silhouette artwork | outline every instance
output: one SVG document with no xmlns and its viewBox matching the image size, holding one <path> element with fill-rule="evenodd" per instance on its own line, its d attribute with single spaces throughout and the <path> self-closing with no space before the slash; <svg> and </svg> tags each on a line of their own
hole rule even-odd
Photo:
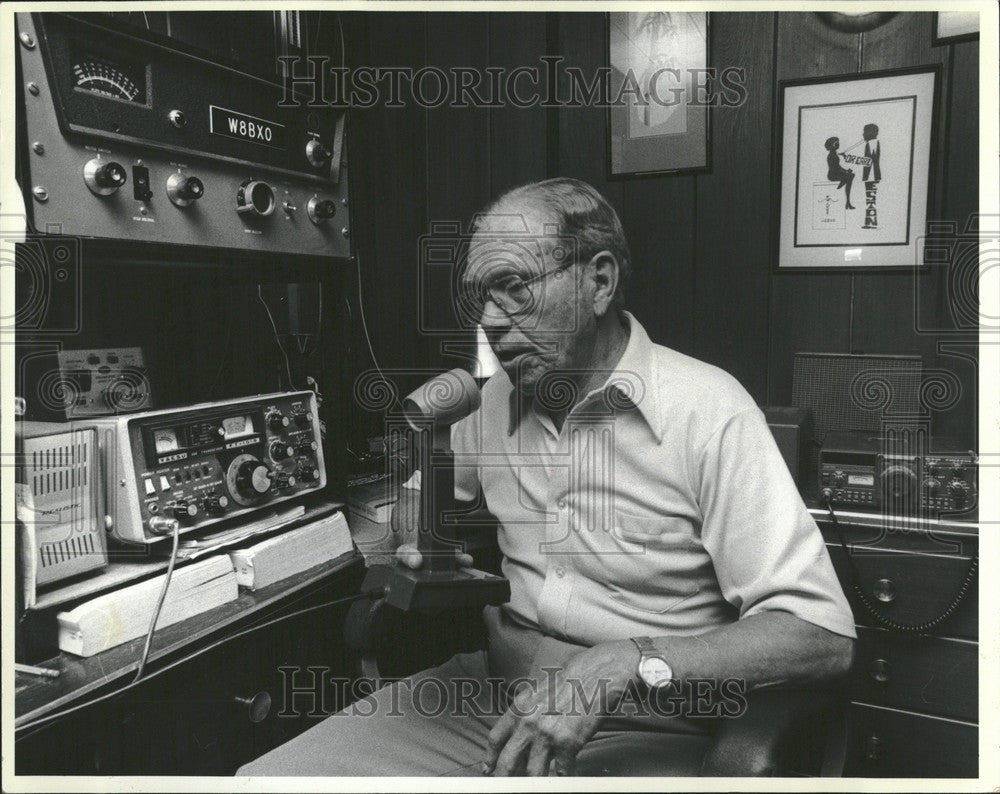
<svg viewBox="0 0 1000 794">
<path fill-rule="evenodd" d="M 845 168 L 841 165 L 840 159 L 843 155 L 838 152 L 840 144 L 839 138 L 834 136 L 827 139 L 824 145 L 828 152 L 827 159 L 828 172 L 827 177 L 830 181 L 837 182 L 837 189 L 843 187 L 845 191 L 845 209 L 856 209 L 851 203 L 851 188 L 855 175 L 853 170 Z"/>
<path fill-rule="evenodd" d="M 877 125 L 871 123 L 864 126 L 863 133 L 863 138 L 865 142 L 865 157 L 871 160 L 870 164 L 865 165 L 863 173 L 863 181 L 868 182 L 870 174 L 872 177 L 872 181 L 881 181 L 880 156 L 880 145 L 878 139 L 879 129 Z"/>
</svg>

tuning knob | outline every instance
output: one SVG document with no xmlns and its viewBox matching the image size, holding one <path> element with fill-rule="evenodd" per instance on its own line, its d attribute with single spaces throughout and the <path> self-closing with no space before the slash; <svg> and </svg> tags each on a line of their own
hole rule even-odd
<svg viewBox="0 0 1000 794">
<path fill-rule="evenodd" d="M 932 495 L 937 493 L 940 489 L 941 484 L 939 480 L 935 478 L 928 478 L 924 483 L 925 489 Z"/>
<path fill-rule="evenodd" d="M 167 195 L 172 203 L 181 207 L 186 207 L 203 196 L 205 191 L 203 183 L 199 178 L 192 176 L 187 176 L 182 173 L 173 173 L 167 178 L 166 189 Z"/>
<path fill-rule="evenodd" d="M 283 460 L 292 456 L 295 451 L 292 446 L 276 440 L 269 445 L 269 452 L 271 457 L 276 461 Z"/>
<path fill-rule="evenodd" d="M 299 453 L 305 454 L 316 451 L 318 449 L 318 445 L 316 441 L 308 438 L 306 438 L 299 441 L 296 448 Z"/>
<path fill-rule="evenodd" d="M 250 460 L 240 465 L 236 479 L 236 486 L 241 495 L 247 498 L 256 498 L 262 496 L 270 490 L 272 483 L 272 477 L 270 469 L 264 464 L 257 460 Z"/>
<path fill-rule="evenodd" d="M 336 204 L 332 199 L 322 199 L 315 196 L 310 198 L 307 204 L 307 213 L 310 220 L 315 224 L 320 224 L 334 217 L 337 211 Z"/>
<path fill-rule="evenodd" d="M 265 182 L 257 180 L 250 180 L 242 184 L 238 190 L 237 197 L 237 212 L 258 217 L 268 217 L 275 209 L 275 197 L 274 192 L 270 185 Z"/>
<path fill-rule="evenodd" d="M 290 422 L 289 418 L 283 414 L 278 410 L 271 410 L 266 416 L 267 425 L 272 431 L 280 433 L 284 431 L 289 426 Z"/>
<path fill-rule="evenodd" d="M 215 514 L 219 514 L 224 512 L 228 506 L 229 501 L 227 497 L 223 495 L 209 494 L 204 498 L 204 506 L 207 512 Z"/>
<path fill-rule="evenodd" d="M 319 140 L 311 139 L 306 143 L 306 158 L 311 165 L 318 168 L 324 165 L 329 159 L 331 155 L 330 151 Z"/>
<path fill-rule="evenodd" d="M 956 504 L 961 504 L 965 502 L 969 494 L 969 488 L 968 484 L 961 480 L 956 479 L 950 482 L 948 486 L 949 493 Z"/>
<path fill-rule="evenodd" d="M 275 478 L 275 487 L 278 489 L 284 489 L 294 487 L 296 483 L 296 479 L 292 474 L 285 472 L 279 472 Z"/>
<path fill-rule="evenodd" d="M 199 511 L 198 507 L 195 503 L 182 500 L 177 500 L 167 504 L 167 512 L 179 521 L 184 522 L 188 521 L 196 517 Z"/>
<path fill-rule="evenodd" d="M 841 487 L 847 483 L 847 476 L 845 472 L 841 470 L 836 470 L 833 474 L 833 481 L 836 486 Z"/>
<path fill-rule="evenodd" d="M 306 427 L 310 425 L 312 417 L 310 412 L 305 410 L 297 410 L 293 412 L 293 418 L 297 425 L 301 427 Z"/>
<path fill-rule="evenodd" d="M 913 470 L 908 467 L 899 465 L 893 465 L 886 468 L 882 474 L 883 493 L 890 505 L 898 509 L 907 509 L 914 496 L 918 482 Z"/>
<path fill-rule="evenodd" d="M 125 168 L 119 163 L 112 161 L 103 161 L 99 158 L 93 158 L 84 165 L 84 179 L 87 186 L 95 195 L 108 196 L 114 193 L 127 182 L 127 176 Z"/>
</svg>

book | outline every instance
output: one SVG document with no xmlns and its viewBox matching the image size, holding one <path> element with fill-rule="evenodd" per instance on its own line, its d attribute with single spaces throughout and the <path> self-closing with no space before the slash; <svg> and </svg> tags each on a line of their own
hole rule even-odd
<svg viewBox="0 0 1000 794">
<path fill-rule="evenodd" d="M 260 542 L 250 547 L 229 552 L 239 586 L 254 590 L 259 589 L 336 558 L 353 550 L 353 542 L 347 522 L 342 512 L 338 511 L 331 515 Z"/>
<path fill-rule="evenodd" d="M 375 478 L 370 478 L 363 482 L 351 485 L 348 490 L 348 500 L 349 510 L 353 513 L 376 523 L 389 523 L 393 507 L 398 498 L 394 478 L 390 475 L 381 475 Z"/>
<path fill-rule="evenodd" d="M 163 574 L 93 598 L 57 615 L 58 629 L 58 643 L 60 650 L 80 656 L 87 657 L 145 635 L 148 631 L 165 577 Z M 236 599 L 239 593 L 233 563 L 227 555 L 218 555 L 174 570 L 156 626 L 160 629 Z"/>
</svg>

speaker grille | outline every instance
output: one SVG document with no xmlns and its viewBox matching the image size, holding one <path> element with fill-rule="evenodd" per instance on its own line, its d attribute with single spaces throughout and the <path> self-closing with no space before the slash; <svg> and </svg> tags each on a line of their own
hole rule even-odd
<svg viewBox="0 0 1000 794">
<path fill-rule="evenodd" d="M 67 432 L 25 438 L 21 460 L 23 482 L 30 486 L 32 495 L 32 530 L 35 534 L 36 556 L 36 585 L 43 585 L 104 565 L 106 561 L 106 548 L 102 516 L 99 509 L 100 476 L 96 476 L 97 435 L 93 428 L 76 428 Z"/>
<path fill-rule="evenodd" d="M 917 356 L 862 355 L 815 353 L 796 353 L 794 359 L 793 372 L 792 405 L 812 409 L 816 437 L 821 443 L 828 430 L 881 431 L 887 419 L 917 417 L 921 414 L 920 390 L 922 379 L 922 359 Z"/>
</svg>

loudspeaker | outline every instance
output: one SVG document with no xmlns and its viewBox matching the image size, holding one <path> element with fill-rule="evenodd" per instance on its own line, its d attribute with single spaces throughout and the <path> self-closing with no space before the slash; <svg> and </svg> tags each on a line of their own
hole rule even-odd
<svg viewBox="0 0 1000 794">
<path fill-rule="evenodd" d="M 805 477 L 806 468 L 811 465 L 813 436 L 812 421 L 812 413 L 809 409 L 794 407 L 783 407 L 767 406 L 762 409 L 776 442 L 796 485 L 800 485 Z"/>
<path fill-rule="evenodd" d="M 812 409 L 816 438 L 821 444 L 828 430 L 881 432 L 886 421 L 892 418 L 919 415 L 921 410 L 920 393 L 922 378 L 922 358 L 917 356 L 810 353 L 795 353 L 793 368 L 792 406 Z"/>
</svg>

